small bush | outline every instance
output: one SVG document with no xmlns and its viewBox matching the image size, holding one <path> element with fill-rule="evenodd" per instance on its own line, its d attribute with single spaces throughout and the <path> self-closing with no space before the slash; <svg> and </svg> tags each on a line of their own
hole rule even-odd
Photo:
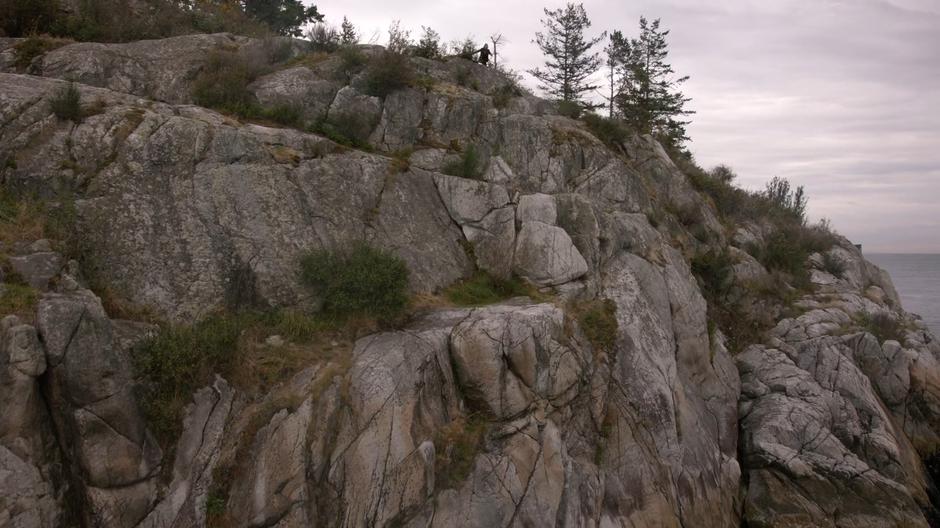
<svg viewBox="0 0 940 528">
<path fill-rule="evenodd" d="M 861 328 L 875 336 L 880 344 L 888 340 L 893 340 L 903 343 L 904 335 L 904 327 L 899 321 L 888 314 L 883 312 L 873 313 L 863 313 L 857 318 L 857 322 Z"/>
<path fill-rule="evenodd" d="M 521 96 L 523 94 L 520 88 L 514 84 L 508 83 L 497 88 L 491 95 L 494 107 L 499 108 L 506 108 L 513 98 Z"/>
<path fill-rule="evenodd" d="M 370 61 L 365 74 L 363 90 L 368 94 L 377 97 L 384 98 L 396 91 L 406 88 L 413 83 L 415 76 L 410 63 L 406 57 L 400 54 L 389 52 L 385 52 L 375 57 Z"/>
<path fill-rule="evenodd" d="M 462 41 L 457 41 L 451 42 L 450 46 L 454 55 L 467 60 L 474 60 L 474 54 L 480 47 L 476 41 L 472 37 L 468 36 Z"/>
<path fill-rule="evenodd" d="M 38 299 L 38 292 L 32 287 L 9 280 L 6 276 L 6 281 L 0 285 L 0 318 L 6 315 L 15 314 L 29 318 L 33 316 Z"/>
<path fill-rule="evenodd" d="M 606 118 L 593 113 L 583 115 L 582 120 L 587 126 L 590 131 L 599 139 L 607 145 L 618 150 L 622 148 L 622 144 L 629 138 L 630 132 L 622 123 L 614 119 Z"/>
<path fill-rule="evenodd" d="M 436 486 L 442 489 L 454 488 L 464 481 L 472 472 L 476 455 L 483 450 L 483 443 L 488 427 L 488 422 L 481 413 L 476 413 L 467 417 L 460 415 L 440 429 L 435 439 L 435 459 Z"/>
<path fill-rule="evenodd" d="M 50 109 L 60 120 L 70 120 L 76 123 L 80 123 L 82 119 L 81 98 L 80 92 L 73 83 L 69 83 L 65 86 L 57 89 L 50 100 Z"/>
<path fill-rule="evenodd" d="M 315 23 L 307 33 L 306 37 L 310 44 L 311 51 L 329 52 L 333 52 L 340 48 L 341 42 L 341 36 L 337 29 L 324 23 Z"/>
<path fill-rule="evenodd" d="M 19 70 L 25 70 L 32 63 L 33 59 L 68 43 L 68 40 L 51 38 L 51 37 L 32 35 L 14 46 L 14 66 Z"/>
<path fill-rule="evenodd" d="M 373 128 L 374 124 L 364 116 L 357 114 L 348 114 L 333 118 L 321 118 L 310 127 L 309 131 L 322 135 L 334 142 L 347 147 L 369 151 L 373 148 L 368 142 L 368 138 Z"/>
<path fill-rule="evenodd" d="M 805 219 L 805 213 L 807 204 L 807 200 L 802 185 L 793 190 L 788 180 L 778 177 L 774 177 L 766 186 L 764 195 L 769 202 L 777 209 L 790 215 L 795 219 L 802 223 Z"/>
<path fill-rule="evenodd" d="M 182 410 L 194 391 L 210 381 L 213 374 L 217 372 L 224 376 L 228 374 L 237 360 L 238 339 L 244 325 L 242 318 L 215 315 L 189 327 L 167 327 L 160 330 L 156 336 L 140 345 L 133 353 L 135 373 L 146 381 L 141 387 L 140 404 L 151 428 L 162 445 L 168 445 L 174 441 L 180 427 L 179 420 Z"/>
<path fill-rule="evenodd" d="M 357 73 L 367 64 L 368 59 L 364 53 L 355 45 L 346 45 L 341 48 L 339 52 L 340 62 L 339 72 L 347 83 L 355 73 Z"/>
<path fill-rule="evenodd" d="M 403 173 L 410 170 L 410 158 L 413 153 L 412 149 L 408 148 L 397 150 L 391 153 L 392 160 L 390 166 L 390 170 L 394 173 Z"/>
<path fill-rule="evenodd" d="M 704 297 L 714 303 L 723 302 L 734 283 L 733 263 L 729 253 L 725 251 L 708 250 L 707 252 L 696 255 L 691 262 L 692 271 L 699 283 Z"/>
<path fill-rule="evenodd" d="M 846 270 L 846 264 L 841 258 L 830 252 L 822 252 L 823 268 L 826 272 L 836 277 L 841 277 Z"/>
<path fill-rule="evenodd" d="M 429 59 L 437 59 L 441 58 L 440 36 L 436 31 L 429 27 L 422 26 L 422 36 L 413 50 L 413 55 Z"/>
<path fill-rule="evenodd" d="M 467 87 L 471 80 L 471 75 L 472 73 L 470 68 L 466 66 L 458 66 L 455 72 L 455 80 L 457 84 L 462 87 Z"/>
<path fill-rule="evenodd" d="M 467 280 L 456 283 L 445 290 L 444 295 L 451 302 L 459 306 L 476 306 L 492 304 L 514 297 L 525 296 L 532 296 L 534 292 L 531 286 L 518 277 L 514 277 L 508 280 L 496 278 L 485 272 L 477 272 Z"/>
<path fill-rule="evenodd" d="M 412 44 L 410 33 L 409 31 L 401 28 L 400 21 L 396 20 L 390 24 L 388 32 L 389 36 L 388 43 L 386 48 L 388 52 L 393 54 L 402 55 L 408 51 Z"/>
<path fill-rule="evenodd" d="M 616 315 L 616 305 L 611 299 L 603 299 L 594 301 L 579 309 L 578 323 L 588 340 L 596 350 L 612 351 L 616 341 L 618 326 Z"/>
<path fill-rule="evenodd" d="M 269 69 L 264 58 L 238 52 L 218 50 L 210 54 L 206 65 L 193 84 L 193 97 L 195 102 L 201 106 L 217 109 L 243 117 L 255 117 L 259 112 L 259 108 L 254 97 L 247 88 L 250 83 Z"/>
<path fill-rule="evenodd" d="M 479 179 L 482 175 L 483 169 L 481 160 L 476 148 L 474 145 L 469 145 L 461 155 L 459 159 L 445 165 L 441 170 L 446 174 L 471 179 Z"/>
<path fill-rule="evenodd" d="M 408 269 L 402 260 L 389 252 L 358 243 L 351 250 L 344 252 L 317 250 L 308 253 L 301 259 L 301 279 L 322 301 L 322 311 L 329 316 L 338 319 L 344 319 L 353 316 L 370 316 L 387 322 L 400 318 L 407 306 Z"/>
<path fill-rule="evenodd" d="M 581 117 L 583 111 L 583 107 L 580 103 L 573 101 L 566 101 L 562 100 L 557 102 L 557 110 L 559 115 L 571 118 L 572 119 L 577 119 Z"/>
</svg>

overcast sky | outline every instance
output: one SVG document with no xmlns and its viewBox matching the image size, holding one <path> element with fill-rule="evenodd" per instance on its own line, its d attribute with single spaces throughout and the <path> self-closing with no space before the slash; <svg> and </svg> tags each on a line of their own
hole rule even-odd
<svg viewBox="0 0 940 528">
<path fill-rule="evenodd" d="M 736 170 L 744 187 L 758 189 L 775 174 L 806 187 L 811 219 L 830 218 L 835 228 L 871 252 L 940 252 L 940 0 L 601 0 L 583 2 L 594 24 L 588 34 L 617 29 L 635 37 L 639 17 L 659 18 L 669 31 L 670 58 L 676 72 L 692 77 L 683 87 L 697 113 L 690 128 L 690 147 L 699 163 L 707 168 L 723 162 Z M 315 3 L 328 22 L 338 24 L 346 14 L 368 41 L 374 34 L 384 44 L 389 21 L 397 19 L 416 36 L 423 25 L 435 28 L 446 41 L 473 35 L 479 40 L 498 31 L 510 40 L 501 56 L 515 69 L 522 71 L 540 65 L 540 52 L 531 41 L 540 27 L 543 7 L 562 7 L 563 1 L 455 0 L 320 0 Z"/>
</svg>

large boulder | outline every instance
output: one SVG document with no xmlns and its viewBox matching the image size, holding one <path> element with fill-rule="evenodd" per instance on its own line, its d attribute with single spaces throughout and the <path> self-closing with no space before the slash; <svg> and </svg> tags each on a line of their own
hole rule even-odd
<svg viewBox="0 0 940 528">
<path fill-rule="evenodd" d="M 111 324 L 97 298 L 87 291 L 66 294 L 49 294 L 40 301 L 37 318 L 39 333 L 44 344 L 48 371 L 44 387 L 60 447 L 69 465 L 69 478 L 85 507 L 81 513 L 88 525 L 134 526 L 148 513 L 154 500 L 162 453 L 147 428 L 133 395 L 134 383 L 128 359 L 115 339 Z"/>
</svg>

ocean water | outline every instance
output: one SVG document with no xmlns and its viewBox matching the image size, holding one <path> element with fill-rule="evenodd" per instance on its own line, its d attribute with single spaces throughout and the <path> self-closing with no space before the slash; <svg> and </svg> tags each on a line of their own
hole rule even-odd
<svg viewBox="0 0 940 528">
<path fill-rule="evenodd" d="M 866 258 L 889 273 L 900 296 L 904 310 L 920 315 L 935 334 L 940 335 L 940 254 L 865 254 Z"/>
</svg>

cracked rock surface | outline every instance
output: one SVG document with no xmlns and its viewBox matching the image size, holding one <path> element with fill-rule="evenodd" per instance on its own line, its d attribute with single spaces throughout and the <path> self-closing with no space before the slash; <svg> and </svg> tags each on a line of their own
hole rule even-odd
<svg viewBox="0 0 940 528">
<path fill-rule="evenodd" d="M 180 528 L 198 526 L 291 527 L 818 527 L 845 528 L 938 526 L 937 454 L 940 450 L 940 342 L 914 315 L 905 313 L 890 278 L 844 238 L 827 251 L 845 270 L 827 270 L 823 253 L 806 261 L 814 288 L 736 355 L 713 325 L 690 259 L 705 251 L 730 247 L 734 296 L 769 273 L 747 250 L 770 235 L 773 227 L 754 222 L 729 227 L 653 137 L 638 136 L 607 146 L 580 122 L 556 114 L 552 104 L 530 95 L 499 97 L 507 82 L 497 71 L 456 59 L 409 59 L 423 81 L 379 99 L 364 92 L 362 72 L 344 73 L 337 55 L 284 64 L 255 80 L 248 89 L 261 106 L 293 106 L 306 121 L 353 117 L 372 148 L 358 151 L 311 132 L 246 122 L 191 104 L 192 81 L 214 52 L 265 53 L 264 41 L 228 35 L 199 35 L 127 44 L 72 43 L 38 56 L 23 73 L 13 71 L 13 39 L 0 39 L 0 185 L 62 206 L 73 202 L 83 248 L 112 288 L 162 320 L 179 324 L 240 307 L 305 309 L 317 303 L 298 282 L 297 258 L 310 249 L 340 249 L 362 240 L 393 252 L 409 266 L 411 293 L 430 296 L 482 270 L 499 279 L 524 278 L 539 294 L 468 309 L 433 303 L 397 329 L 361 335 L 342 357 L 314 358 L 258 395 L 220 377 L 188 396 L 179 439 L 166 451 L 158 447 L 138 406 L 128 351 L 155 326 L 112 318 L 65 252 L 46 239 L 5 247 L 0 286 L 34 287 L 38 302 L 31 314 L 0 315 L 0 526 Z M 56 119 L 48 101 L 72 79 L 89 114 L 78 123 Z M 611 307 L 617 329 L 602 343 L 584 307 L 599 300 Z M 479 156 L 478 172 L 462 177 L 447 174 L 472 144 Z M 898 335 L 877 336 L 858 323 L 876 314 L 898 324 Z M 670 210 L 679 208 L 696 218 L 695 226 L 684 226 Z M 287 353 L 280 337 L 269 353 Z M 304 52 L 291 40 L 292 57 Z M 367 57 L 381 50 L 363 45 Z"/>
</svg>

